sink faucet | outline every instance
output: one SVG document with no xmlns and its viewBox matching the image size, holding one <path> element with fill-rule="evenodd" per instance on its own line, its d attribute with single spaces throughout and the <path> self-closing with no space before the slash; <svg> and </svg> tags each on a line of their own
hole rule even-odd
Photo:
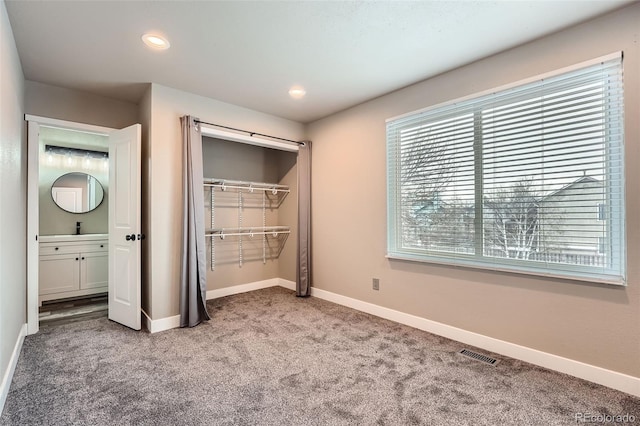
<svg viewBox="0 0 640 426">
<path fill-rule="evenodd" d="M 77 221 L 79 222 L 76 222 L 76 235 L 80 235 L 81 222 Z"/>
</svg>

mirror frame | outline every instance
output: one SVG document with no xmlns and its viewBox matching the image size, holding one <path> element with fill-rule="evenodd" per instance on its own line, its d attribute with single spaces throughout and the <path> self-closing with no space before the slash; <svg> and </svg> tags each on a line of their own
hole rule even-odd
<svg viewBox="0 0 640 426">
<path fill-rule="evenodd" d="M 72 172 L 64 173 L 55 179 L 50 188 L 49 192 L 52 200 L 55 205 L 62 210 L 68 213 L 75 214 L 83 214 L 91 212 L 97 209 L 104 202 L 105 194 L 104 186 L 102 184 L 96 177 L 88 173 L 83 172 L 79 171 L 74 171 Z M 57 203 L 55 199 L 53 194 L 53 190 L 57 182 L 61 179 L 70 175 L 84 175 L 93 179 L 94 179 L 99 186 L 102 193 L 100 200 L 94 207 L 85 211 L 80 211 L 76 212 L 68 210 L 63 207 Z"/>
</svg>

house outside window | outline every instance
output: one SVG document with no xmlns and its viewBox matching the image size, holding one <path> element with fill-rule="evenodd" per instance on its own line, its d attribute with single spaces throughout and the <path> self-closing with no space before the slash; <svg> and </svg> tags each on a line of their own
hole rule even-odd
<svg viewBox="0 0 640 426">
<path fill-rule="evenodd" d="M 388 186 L 388 257 L 395 258 L 537 274 L 624 285 L 625 270 L 623 146 L 622 59 L 618 54 L 505 89 L 457 101 L 387 120 Z M 593 205 L 598 205 L 597 217 L 593 213 Z"/>
<path fill-rule="evenodd" d="M 598 237 L 598 253 L 602 254 L 606 253 L 606 239 L 603 237 Z"/>
<path fill-rule="evenodd" d="M 603 203 L 599 203 L 598 206 L 598 220 L 601 221 L 602 221 L 606 220 L 606 205 Z"/>
</svg>

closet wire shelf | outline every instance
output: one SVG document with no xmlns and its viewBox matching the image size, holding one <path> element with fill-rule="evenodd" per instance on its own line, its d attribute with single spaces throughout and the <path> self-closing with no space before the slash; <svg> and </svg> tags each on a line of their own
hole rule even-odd
<svg viewBox="0 0 640 426">
<path fill-rule="evenodd" d="M 245 260 L 256 260 L 261 259 L 264 265 L 266 260 L 279 257 L 290 232 L 290 226 L 266 226 L 266 210 L 280 207 L 279 206 L 290 192 L 288 185 L 209 178 L 204 180 L 204 187 L 209 189 L 210 201 L 210 228 L 205 230 L 205 235 L 210 241 L 211 259 L 211 271 L 215 270 L 216 260 L 216 246 L 215 242 L 218 238 L 223 241 L 228 237 L 237 237 L 237 254 L 239 266 L 242 267 Z M 216 227 L 215 219 L 216 201 L 216 190 L 225 194 L 227 203 L 234 197 L 238 197 L 233 204 L 237 211 L 237 227 Z M 243 212 L 244 208 L 260 208 L 262 212 L 262 226 L 243 226 Z M 262 243 L 260 249 L 254 245 L 247 247 L 243 240 L 248 244 L 253 241 Z M 247 203 L 246 196 L 253 200 L 253 204 Z M 226 208 L 231 207 L 228 203 L 218 207 Z M 256 250 L 257 249 L 261 252 L 261 256 Z"/>
<path fill-rule="evenodd" d="M 229 236 L 247 236 L 252 239 L 255 236 L 271 236 L 276 237 L 281 234 L 290 234 L 290 226 L 267 226 L 265 227 L 254 227 L 232 228 L 228 228 L 208 229 L 204 236 L 211 237 L 219 237 L 220 239 L 224 239 Z"/>
<path fill-rule="evenodd" d="M 269 202 L 274 204 L 274 207 L 279 207 L 282 202 L 290 192 L 290 188 L 286 185 L 258 182 L 231 180 L 211 178 L 204 178 L 204 187 L 209 187 L 212 189 L 218 189 L 223 192 L 230 190 L 243 191 L 250 193 L 259 192 L 263 192 Z"/>
</svg>

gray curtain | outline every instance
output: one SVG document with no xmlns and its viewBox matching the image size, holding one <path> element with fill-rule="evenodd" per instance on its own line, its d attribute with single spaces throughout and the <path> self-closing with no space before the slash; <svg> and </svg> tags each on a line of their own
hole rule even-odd
<svg viewBox="0 0 640 426">
<path fill-rule="evenodd" d="M 306 297 L 311 295 L 311 142 L 309 140 L 299 147 L 297 162 L 298 184 L 298 239 L 297 244 L 298 252 L 296 282 L 296 295 L 300 297 Z"/>
<path fill-rule="evenodd" d="M 199 126 L 191 116 L 183 116 L 181 120 L 183 147 L 183 214 L 180 291 L 180 327 L 192 327 L 209 318 L 206 308 L 206 258 L 204 218 L 203 166 L 202 151 L 202 138 Z"/>
</svg>

